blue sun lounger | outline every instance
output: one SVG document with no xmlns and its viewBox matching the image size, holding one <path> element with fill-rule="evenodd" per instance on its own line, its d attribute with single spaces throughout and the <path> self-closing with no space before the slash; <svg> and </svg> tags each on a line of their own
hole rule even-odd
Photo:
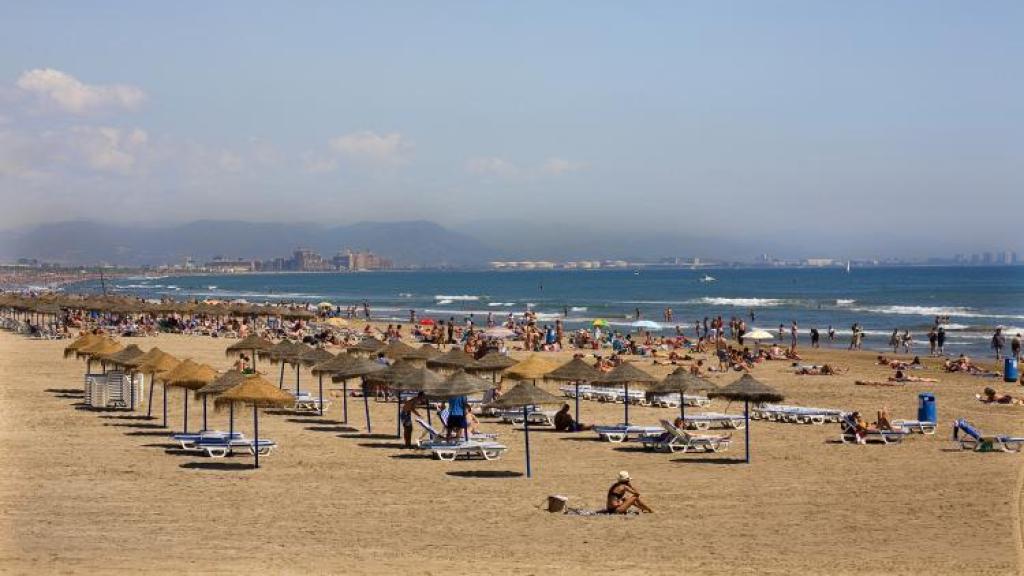
<svg viewBox="0 0 1024 576">
<path fill-rule="evenodd" d="M 225 436 L 219 437 L 204 437 L 199 439 L 195 444 L 196 449 L 203 452 L 210 457 L 225 457 L 231 454 L 236 450 L 244 450 L 254 455 L 258 451 L 260 455 L 267 455 L 276 447 L 276 443 L 268 439 L 260 439 L 257 445 L 252 440 L 244 439 L 229 439 Z"/>
<path fill-rule="evenodd" d="M 599 439 L 614 443 L 621 443 L 626 441 L 633 437 L 657 436 L 664 432 L 663 428 L 659 426 L 641 426 L 633 425 L 618 424 L 614 425 L 598 425 L 593 427 L 594 432 L 598 435 Z"/>
<path fill-rule="evenodd" d="M 955 421 L 953 427 L 953 440 L 959 443 L 961 449 L 969 449 L 980 452 L 1000 450 L 1004 452 L 1020 452 L 1024 446 L 1024 437 L 1013 437 L 1004 435 L 990 436 L 985 436 L 972 424 L 962 418 Z"/>
<path fill-rule="evenodd" d="M 185 434 L 181 433 L 170 436 L 174 442 L 178 442 L 183 450 L 196 450 L 196 443 L 203 438 L 227 438 L 229 433 L 217 430 L 206 430 L 195 433 L 191 433 Z M 244 434 L 241 432 L 234 432 L 231 436 L 232 439 L 244 439 Z"/>
</svg>

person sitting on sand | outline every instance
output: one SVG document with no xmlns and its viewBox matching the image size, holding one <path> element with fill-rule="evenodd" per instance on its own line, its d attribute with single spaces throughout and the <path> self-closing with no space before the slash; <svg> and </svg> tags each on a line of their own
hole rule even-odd
<svg viewBox="0 0 1024 576">
<path fill-rule="evenodd" d="M 631 508 L 635 507 L 644 512 L 653 513 L 652 509 L 642 502 L 640 493 L 636 491 L 631 484 L 631 478 L 628 472 L 621 471 L 616 482 L 609 488 L 607 496 L 606 511 L 611 514 L 626 514 Z"/>
<path fill-rule="evenodd" d="M 569 413 L 571 407 L 566 403 L 561 408 L 554 417 L 554 422 L 555 430 L 561 432 L 571 432 L 591 429 L 593 426 L 584 425 L 576 422 Z"/>
<path fill-rule="evenodd" d="M 1024 404 L 1023 400 L 1015 398 L 1008 394 L 1000 394 L 994 389 L 990 387 L 984 388 L 983 395 L 978 395 L 976 396 L 978 400 L 984 403 L 1011 404 Z"/>
</svg>

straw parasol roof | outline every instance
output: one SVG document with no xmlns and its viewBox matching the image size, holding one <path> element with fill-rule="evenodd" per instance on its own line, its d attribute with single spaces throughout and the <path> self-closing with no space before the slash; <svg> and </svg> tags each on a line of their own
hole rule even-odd
<svg viewBox="0 0 1024 576">
<path fill-rule="evenodd" d="M 730 400 L 739 400 L 753 402 L 780 402 L 785 398 L 779 391 L 761 382 L 748 373 L 736 381 L 724 387 L 710 392 L 708 396 L 712 398 L 724 398 Z"/>
<path fill-rule="evenodd" d="M 535 354 L 525 360 L 519 363 L 510 369 L 505 373 L 505 377 L 516 380 L 535 380 L 542 379 L 557 367 L 552 361 Z"/>
<path fill-rule="evenodd" d="M 100 359 L 107 355 L 115 353 L 121 350 L 122 346 L 113 339 L 105 338 L 88 346 L 81 347 L 76 351 L 76 355 L 80 358 L 85 357 Z"/>
<path fill-rule="evenodd" d="M 136 365 L 132 366 L 141 372 L 155 374 L 164 373 L 169 371 L 176 367 L 179 363 L 178 359 L 154 346 L 154 348 L 132 361 Z"/>
<path fill-rule="evenodd" d="M 437 357 L 443 354 L 436 348 L 429 344 L 424 344 L 417 348 L 413 348 L 413 351 L 409 353 L 405 356 L 405 359 L 412 359 L 429 360 Z"/>
<path fill-rule="evenodd" d="M 304 344 L 283 340 L 271 348 L 267 353 L 272 363 L 277 363 L 284 362 L 290 364 L 295 364 L 299 362 L 299 358 L 309 350 Z"/>
<path fill-rule="evenodd" d="M 429 369 L 420 367 L 412 370 L 396 378 L 393 384 L 397 389 L 412 391 L 423 391 L 429 389 L 440 387 L 444 382 L 444 378 L 433 371 Z"/>
<path fill-rule="evenodd" d="M 79 350 L 83 348 L 94 344 L 104 339 L 104 337 L 98 334 L 90 333 L 86 333 L 77 338 L 64 349 L 64 357 L 67 358 L 75 354 Z"/>
<path fill-rule="evenodd" d="M 347 368 L 352 362 L 356 360 L 356 357 L 343 353 L 339 353 L 330 359 L 315 365 L 311 368 L 311 372 L 315 375 L 320 374 L 332 374 L 338 372 Z"/>
<path fill-rule="evenodd" d="M 524 406 L 551 404 L 564 404 L 565 398 L 551 394 L 539 388 L 531 382 L 520 382 L 510 390 L 494 401 L 487 405 L 490 407 L 501 408 L 520 408 Z"/>
<path fill-rule="evenodd" d="M 504 370 L 518 364 L 518 361 L 500 353 L 496 352 L 490 352 L 473 363 L 464 367 L 466 371 L 496 372 Z"/>
<path fill-rule="evenodd" d="M 461 369 L 456 371 L 443 381 L 439 386 L 424 390 L 428 396 L 434 398 L 448 398 L 460 396 L 465 396 L 486 391 L 494 388 L 494 384 L 478 377 L 470 374 Z"/>
<path fill-rule="evenodd" d="M 312 348 L 305 353 L 300 357 L 300 361 L 304 364 L 310 366 L 314 366 L 328 361 L 334 358 L 334 354 L 322 348 Z"/>
<path fill-rule="evenodd" d="M 586 362 L 581 358 L 578 357 L 548 373 L 545 378 L 555 380 L 577 382 L 583 381 L 590 382 L 600 379 L 603 375 L 600 371 Z"/>
<path fill-rule="evenodd" d="M 293 406 L 296 398 L 291 394 L 279 389 L 276 385 L 271 384 L 257 374 L 245 375 L 243 381 L 219 395 L 215 402 L 215 406 L 220 407 L 235 402 L 240 402 L 252 405 L 256 407 L 284 407 Z"/>
<path fill-rule="evenodd" d="M 472 364 L 476 361 L 472 356 L 457 348 L 454 348 L 446 353 L 428 360 L 427 361 L 427 366 L 433 368 L 437 367 L 446 368 L 462 368 Z"/>
<path fill-rule="evenodd" d="M 247 376 L 240 371 L 236 370 L 229 370 L 215 379 L 210 383 L 195 391 L 197 397 L 201 396 L 221 394 L 243 382 Z"/>
<path fill-rule="evenodd" d="M 226 348 L 226 354 L 228 355 L 251 351 L 266 352 L 273 348 L 274 344 L 270 341 L 255 334 L 250 335 Z"/>
<path fill-rule="evenodd" d="M 668 375 L 665 379 L 649 388 L 649 392 L 660 393 L 667 393 L 678 392 L 682 394 L 687 391 L 710 391 L 718 388 L 715 384 L 705 379 L 690 373 L 688 369 L 684 367 L 680 367 Z"/>
<path fill-rule="evenodd" d="M 600 384 L 653 384 L 658 382 L 657 378 L 629 363 L 624 362 L 609 372 L 602 375 L 600 379 L 593 382 Z"/>
<path fill-rule="evenodd" d="M 381 341 L 371 337 L 365 337 L 360 342 L 353 346 L 348 348 L 349 351 L 353 351 L 359 353 L 372 354 L 376 354 L 385 348 L 387 346 Z"/>
<path fill-rule="evenodd" d="M 386 358 L 393 360 L 398 360 L 405 357 L 416 350 L 416 349 L 400 340 L 393 340 L 381 350 Z"/>
<path fill-rule="evenodd" d="M 214 381 L 218 375 L 216 371 L 211 367 L 207 365 L 197 363 L 187 358 L 181 362 L 173 369 L 157 377 L 163 381 L 164 385 L 171 387 L 181 387 L 195 390 L 201 388 Z"/>
<path fill-rule="evenodd" d="M 384 370 L 388 367 L 373 361 L 363 358 L 356 358 L 346 367 L 338 371 L 333 373 L 332 378 L 335 382 L 357 377 L 365 376 L 372 373 Z"/>
<path fill-rule="evenodd" d="M 131 344 L 117 352 L 103 356 L 102 359 L 113 364 L 121 366 L 129 366 L 130 362 L 139 357 L 143 356 L 146 353 L 135 344 Z"/>
</svg>

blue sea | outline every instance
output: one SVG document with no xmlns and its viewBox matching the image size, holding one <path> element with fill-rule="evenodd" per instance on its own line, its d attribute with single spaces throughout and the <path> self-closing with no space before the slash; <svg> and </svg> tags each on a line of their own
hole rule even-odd
<svg viewBox="0 0 1024 576">
<path fill-rule="evenodd" d="M 463 319 L 470 314 L 480 323 L 491 313 L 498 319 L 530 308 L 538 313 L 541 322 L 552 322 L 568 308 L 567 327 L 588 326 L 597 318 L 627 331 L 638 307 L 643 318 L 662 324 L 667 334 L 680 324 L 687 335 L 692 335 L 694 322 L 707 316 L 743 317 L 749 325 L 777 332 L 779 324 L 797 320 L 803 335 L 814 326 L 824 333 L 831 324 L 840 336 L 836 345 L 846 345 L 852 323 L 859 322 L 867 331 L 866 348 L 883 350 L 893 328 L 912 330 L 918 352 L 927 352 L 927 332 L 937 316 L 949 317 L 947 353 L 989 354 L 988 344 L 995 326 L 1006 327 L 1007 341 L 1017 332 L 1024 332 L 1024 267 L 883 267 L 844 269 L 763 269 L 663 270 L 439 271 L 138 277 L 110 282 L 107 289 L 152 298 L 242 299 L 252 303 L 270 301 L 329 302 L 342 307 L 367 301 L 375 318 L 406 322 L 412 309 L 422 317 Z M 99 282 L 87 282 L 68 289 L 82 291 L 99 291 Z M 663 324 L 664 308 L 671 307 L 675 320 Z M 706 273 L 716 278 L 711 282 L 701 281 Z"/>
</svg>

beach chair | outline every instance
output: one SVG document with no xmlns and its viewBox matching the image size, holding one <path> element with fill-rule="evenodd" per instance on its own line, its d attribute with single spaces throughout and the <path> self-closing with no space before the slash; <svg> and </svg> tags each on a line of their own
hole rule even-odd
<svg viewBox="0 0 1024 576">
<path fill-rule="evenodd" d="M 918 433 L 926 435 L 934 435 L 936 431 L 937 427 L 935 422 L 912 420 L 901 420 L 897 419 L 892 421 L 893 426 L 906 430 L 913 433 Z"/>
<path fill-rule="evenodd" d="M 445 436 L 428 423 L 421 418 L 415 418 L 416 423 L 421 427 L 422 433 L 419 439 L 417 439 L 417 446 L 421 446 L 437 443 L 441 443 L 445 441 Z M 470 435 L 470 441 L 487 441 L 496 439 L 499 435 L 491 433 L 475 433 Z M 459 438 L 465 438 L 460 434 Z"/>
<path fill-rule="evenodd" d="M 555 429 L 554 417 L 557 411 L 548 411 L 535 410 L 527 412 L 527 419 L 531 429 Z M 517 415 L 512 418 L 512 423 L 515 429 L 522 430 L 524 426 L 524 420 L 521 410 Z"/>
<path fill-rule="evenodd" d="M 254 456 L 258 450 L 260 455 L 267 455 L 277 446 L 274 441 L 267 439 L 260 439 L 258 443 L 248 439 L 231 439 L 226 436 L 213 436 L 201 437 L 195 444 L 195 449 L 204 453 L 209 457 L 220 458 L 233 454 L 235 450 L 244 449 Z"/>
<path fill-rule="evenodd" d="M 298 412 L 315 412 L 319 413 L 320 409 L 320 400 L 318 396 L 314 396 L 310 393 L 306 392 L 301 392 L 296 398 L 294 410 Z M 325 412 L 331 403 L 326 397 L 323 401 L 323 408 Z"/>
<path fill-rule="evenodd" d="M 440 460 L 450 462 L 460 458 L 470 459 L 479 458 L 490 461 L 500 459 L 508 447 L 496 442 L 471 440 L 466 440 L 455 442 L 438 442 L 421 444 L 420 447 L 431 451 L 433 456 Z"/>
<path fill-rule="evenodd" d="M 195 433 L 190 433 L 186 434 L 182 433 L 172 435 L 171 438 L 174 442 L 179 443 L 182 450 L 198 450 L 196 445 L 201 439 L 208 438 L 227 438 L 229 433 L 217 430 L 206 430 Z M 229 435 L 233 439 L 244 439 L 244 434 L 241 432 L 235 432 Z"/>
<path fill-rule="evenodd" d="M 731 442 L 731 434 L 719 435 L 704 435 L 692 434 L 675 426 L 669 421 L 663 419 L 659 421 L 665 433 L 658 436 L 641 437 L 639 441 L 643 443 L 644 448 L 653 450 L 684 453 L 693 451 L 712 452 L 726 451 L 729 447 Z"/>
<path fill-rule="evenodd" d="M 871 442 L 875 442 L 885 444 L 892 444 L 899 443 L 911 433 L 903 429 L 897 430 L 883 430 L 873 429 L 864 431 L 862 436 L 858 434 L 856 424 L 850 415 L 844 415 L 841 424 L 841 433 L 840 440 L 845 444 L 865 444 Z"/>
<path fill-rule="evenodd" d="M 641 426 L 620 424 L 612 425 L 594 426 L 593 430 L 598 435 L 599 439 L 614 443 L 621 443 L 626 441 L 633 437 L 657 436 L 665 431 L 659 426 Z"/>
<path fill-rule="evenodd" d="M 744 429 L 745 425 L 745 421 L 743 415 L 733 415 L 721 413 L 712 413 L 708 413 L 686 414 L 685 421 L 685 427 L 689 429 L 702 430 L 706 430 L 713 428 Z"/>
<path fill-rule="evenodd" d="M 984 435 L 972 424 L 962 418 L 955 421 L 953 427 L 953 440 L 959 444 L 960 448 L 964 450 L 968 449 L 980 452 L 996 451 L 1011 452 L 1020 452 L 1024 446 L 1024 437 L 1013 437 L 1004 435 L 990 436 Z"/>
</svg>

